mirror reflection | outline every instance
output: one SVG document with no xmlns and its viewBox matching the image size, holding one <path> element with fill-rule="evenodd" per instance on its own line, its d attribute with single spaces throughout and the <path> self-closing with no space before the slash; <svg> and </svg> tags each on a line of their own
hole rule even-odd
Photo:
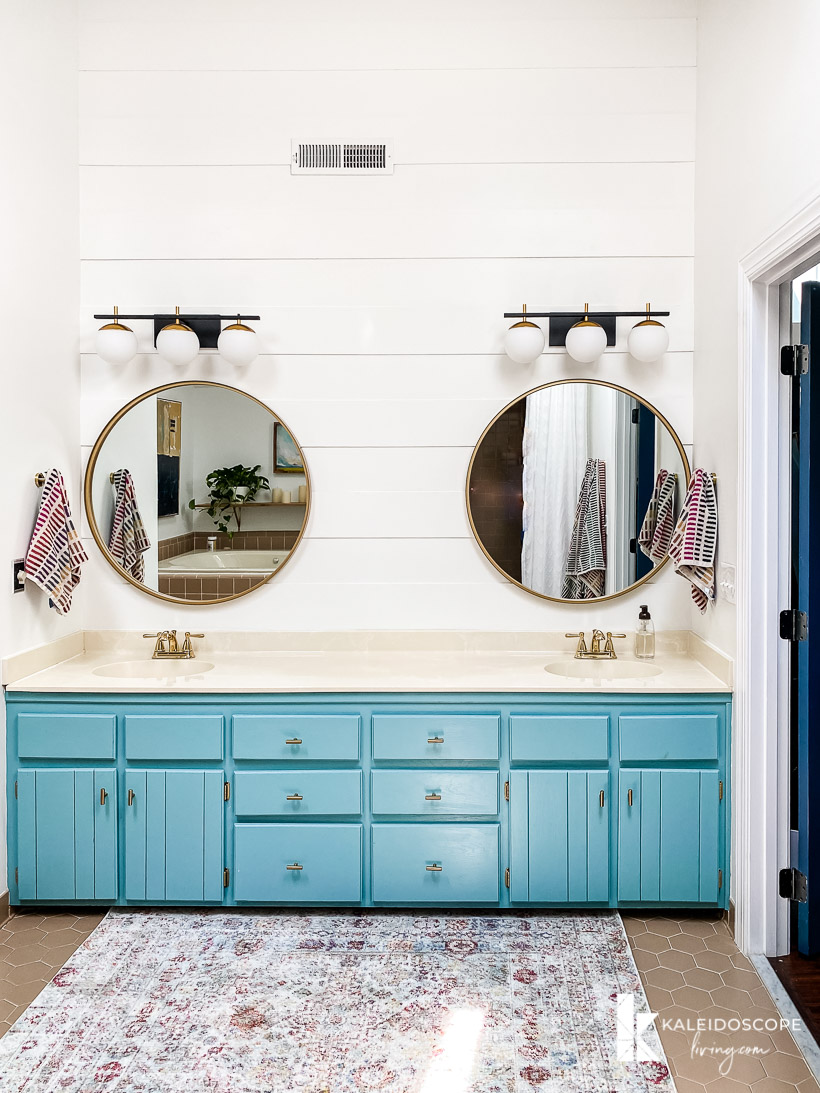
<svg viewBox="0 0 820 1093">
<path fill-rule="evenodd" d="M 246 593 L 266 581 L 282 567 L 302 536 L 308 509 L 308 478 L 301 449 L 293 436 L 270 409 L 240 391 L 219 385 L 191 382 L 150 391 L 111 423 L 95 446 L 86 477 L 86 500 L 94 536 L 109 561 L 133 583 L 152 593 L 196 603 L 216 602 Z"/>
<path fill-rule="evenodd" d="M 472 527 L 485 554 L 506 577 L 537 595 L 570 602 L 618 595 L 648 576 L 665 561 L 690 471 L 679 439 L 661 415 L 634 394 L 601 382 L 561 381 L 529 392 L 504 409 L 485 431 L 473 454 L 468 475 L 468 504 Z"/>
</svg>

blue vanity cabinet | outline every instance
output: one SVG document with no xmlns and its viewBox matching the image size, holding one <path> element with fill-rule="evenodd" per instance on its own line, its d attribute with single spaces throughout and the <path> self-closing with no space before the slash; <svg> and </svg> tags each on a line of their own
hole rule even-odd
<svg viewBox="0 0 820 1093">
<path fill-rule="evenodd" d="M 117 790 L 115 770 L 76 768 L 53 769 L 34 767 L 18 770 L 14 783 L 17 824 L 17 874 L 19 898 L 27 900 L 55 900 L 68 901 L 99 900 L 115 901 L 117 897 Z"/>
<path fill-rule="evenodd" d="M 127 769 L 125 776 L 124 827 L 125 851 L 125 876 L 124 895 L 127 902 L 221 903 L 224 895 L 224 843 L 225 781 L 223 772 L 208 770 Z"/>
</svg>

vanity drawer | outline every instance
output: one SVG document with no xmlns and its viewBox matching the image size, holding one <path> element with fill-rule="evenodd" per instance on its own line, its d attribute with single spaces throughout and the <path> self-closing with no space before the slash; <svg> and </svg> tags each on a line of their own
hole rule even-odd
<svg viewBox="0 0 820 1093">
<path fill-rule="evenodd" d="M 496 715 L 455 714 L 386 715 L 377 713 L 373 718 L 373 759 L 380 760 L 496 761 L 500 755 L 500 717 Z"/>
<path fill-rule="evenodd" d="M 357 714 L 319 715 L 299 715 L 293 714 L 255 715 L 237 715 L 233 717 L 233 757 L 240 760 L 308 761 L 315 760 L 358 760 L 360 753 L 360 731 L 361 717 Z"/>
<path fill-rule="evenodd" d="M 425 824 L 374 824 L 371 828 L 373 901 L 394 903 L 497 902 L 499 898 L 499 824 Z"/>
<path fill-rule="evenodd" d="M 377 770 L 372 772 L 372 810 L 374 814 L 391 815 L 497 815 L 499 806 L 498 773 L 490 771 L 460 771 L 431 769 L 422 771 L 408 770 Z"/>
<path fill-rule="evenodd" d="M 362 808 L 362 776 L 360 771 L 346 770 L 328 772 L 318 771 L 268 772 L 246 771 L 236 772 L 234 776 L 235 811 L 237 816 L 273 816 L 360 815 Z"/>
<path fill-rule="evenodd" d="M 625 715 L 619 718 L 620 752 L 620 761 L 717 761 L 720 724 L 718 715 L 705 713 L 679 714 L 664 713 Z"/>
<path fill-rule="evenodd" d="M 44 714 L 22 713 L 17 716 L 19 758 L 47 759 L 115 759 L 116 716 L 112 714 Z"/>
<path fill-rule="evenodd" d="M 512 762 L 536 762 L 607 761 L 609 754 L 609 718 L 605 715 L 577 716 L 573 715 L 511 715 L 510 720 L 510 756 Z"/>
<path fill-rule="evenodd" d="M 221 761 L 223 757 L 223 739 L 224 721 L 221 715 L 203 715 L 185 716 L 167 715 L 161 716 L 127 715 L 125 719 L 125 755 L 128 760 L 148 761 L 153 760 L 178 760 Z"/>
<path fill-rule="evenodd" d="M 266 902 L 360 902 L 362 882 L 362 829 L 361 825 L 303 824 L 237 824 L 235 830 L 234 896 L 237 901 Z"/>
</svg>

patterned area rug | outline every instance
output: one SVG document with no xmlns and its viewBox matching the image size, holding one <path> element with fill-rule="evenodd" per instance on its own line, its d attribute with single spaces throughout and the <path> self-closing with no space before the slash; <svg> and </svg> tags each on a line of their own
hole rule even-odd
<svg viewBox="0 0 820 1093">
<path fill-rule="evenodd" d="M 636 1012 L 647 1006 L 620 918 L 614 913 L 445 913 L 437 916 L 377 912 L 335 913 L 114 910 L 0 1042 L 0 1088 L 6 1093 L 92 1093 L 188 1093 L 208 1090 L 223 1093 L 531 1093 L 616 1093 L 648 1090 L 675 1091 L 655 1031 L 640 1038 L 657 1060 L 631 1061 L 633 1044 L 616 1048 L 615 1012 L 617 995 L 631 995 Z"/>
</svg>

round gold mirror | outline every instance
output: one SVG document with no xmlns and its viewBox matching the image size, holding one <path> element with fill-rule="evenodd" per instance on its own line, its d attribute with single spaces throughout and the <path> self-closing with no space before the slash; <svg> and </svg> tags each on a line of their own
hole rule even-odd
<svg viewBox="0 0 820 1093">
<path fill-rule="evenodd" d="M 536 596 L 565 603 L 614 598 L 642 585 L 666 563 L 671 536 L 689 480 L 690 468 L 682 443 L 668 421 L 639 395 L 612 384 L 587 380 L 562 380 L 528 391 L 505 407 L 484 430 L 472 455 L 467 476 L 467 507 L 473 533 L 489 561 L 510 581 Z"/>
<path fill-rule="evenodd" d="M 283 569 L 304 535 L 310 504 L 310 480 L 302 449 L 283 421 L 258 399 L 231 387 L 207 381 L 186 381 L 155 388 L 132 400 L 109 421 L 94 444 L 85 476 L 85 503 L 92 535 L 109 564 L 125 579 L 148 594 L 177 603 L 212 604 L 234 599 L 262 586 Z"/>
</svg>

